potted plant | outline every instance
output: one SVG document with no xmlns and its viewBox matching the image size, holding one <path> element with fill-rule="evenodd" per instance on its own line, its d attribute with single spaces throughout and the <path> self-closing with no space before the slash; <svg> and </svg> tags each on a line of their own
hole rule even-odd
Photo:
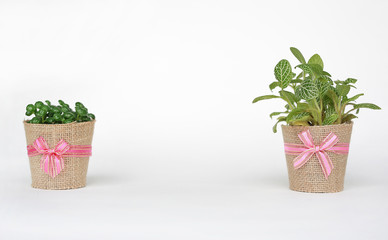
<svg viewBox="0 0 388 240">
<path fill-rule="evenodd" d="M 88 113 L 88 109 L 80 102 L 75 103 L 75 111 L 67 104 L 59 99 L 59 105 L 53 105 L 48 101 L 38 101 L 34 104 L 28 104 L 26 108 L 26 115 L 29 116 L 35 115 L 29 120 L 24 121 L 24 125 L 27 143 L 27 149 L 29 158 L 32 181 L 32 187 L 43 189 L 70 189 L 84 187 L 86 184 L 86 177 L 89 158 L 91 155 L 91 147 L 94 129 L 95 117 L 92 113 Z"/>
<path fill-rule="evenodd" d="M 350 78 L 343 81 L 339 80 L 333 81 L 331 75 L 325 71 L 323 62 L 319 54 L 314 54 L 307 62 L 302 54 L 298 49 L 290 47 L 292 53 L 301 63 L 295 67 L 301 73 L 295 74 L 288 60 L 282 59 L 275 67 L 274 72 L 276 80 L 269 85 L 270 90 L 279 89 L 278 95 L 267 95 L 254 98 L 253 103 L 267 99 L 283 99 L 286 103 L 283 111 L 270 113 L 270 118 L 277 116 L 277 121 L 272 130 L 276 133 L 278 123 L 283 122 L 287 124 L 282 126 L 289 180 L 291 190 L 307 192 L 338 192 L 343 190 L 345 171 L 353 123 L 352 120 L 356 118 L 361 108 L 380 109 L 377 105 L 370 103 L 355 103 L 364 93 L 349 96 L 350 89 L 355 88 L 356 79 Z"/>
</svg>

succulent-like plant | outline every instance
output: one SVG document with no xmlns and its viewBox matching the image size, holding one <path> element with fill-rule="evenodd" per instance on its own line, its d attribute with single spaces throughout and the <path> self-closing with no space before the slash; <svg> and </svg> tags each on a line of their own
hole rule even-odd
<svg viewBox="0 0 388 240">
<path fill-rule="evenodd" d="M 277 124 L 280 122 L 285 122 L 289 125 L 300 125 L 304 126 L 325 125 L 339 124 L 348 122 L 358 117 L 354 114 L 358 114 L 361 108 L 378 109 L 382 109 L 378 106 L 371 103 L 360 103 L 356 104 L 356 101 L 363 93 L 348 97 L 351 88 L 357 88 L 353 85 L 358 81 L 353 78 L 349 78 L 343 81 L 333 81 L 330 74 L 324 70 L 324 65 L 322 59 L 318 54 L 314 54 L 307 62 L 302 54 L 297 48 L 291 47 L 290 49 L 292 53 L 301 63 L 294 68 L 302 71 L 298 74 L 293 73 L 291 65 L 288 60 L 282 59 L 275 67 L 274 72 L 276 80 L 268 86 L 272 92 L 275 88 L 280 88 L 279 95 L 266 95 L 255 98 L 253 103 L 263 100 L 277 98 L 283 99 L 287 103 L 285 106 L 285 111 L 271 113 L 269 117 L 278 116 L 277 121 L 273 128 L 273 132 L 277 133 Z"/>
<path fill-rule="evenodd" d="M 64 124 L 74 122 L 84 122 L 91 121 L 95 119 L 95 115 L 91 113 L 88 113 L 88 110 L 82 103 L 78 102 L 75 105 L 75 112 L 70 108 L 68 104 L 61 100 L 57 101 L 60 105 L 57 106 L 53 105 L 52 106 L 50 101 L 46 100 L 44 105 L 43 101 L 38 101 L 34 104 L 28 104 L 26 107 L 26 116 L 36 115 L 30 120 L 27 120 L 28 123 L 39 124 Z"/>
</svg>

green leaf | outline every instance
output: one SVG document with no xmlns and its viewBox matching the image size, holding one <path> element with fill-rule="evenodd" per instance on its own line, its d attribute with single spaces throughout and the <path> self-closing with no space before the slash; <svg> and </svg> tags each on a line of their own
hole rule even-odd
<svg viewBox="0 0 388 240">
<path fill-rule="evenodd" d="M 325 71 L 322 71 L 322 74 L 326 76 L 331 77 L 331 74 Z"/>
<path fill-rule="evenodd" d="M 378 106 L 374 104 L 370 103 L 362 103 L 358 104 L 355 104 L 354 107 L 356 109 L 363 108 L 367 108 L 375 110 L 379 110 L 382 109 Z"/>
<path fill-rule="evenodd" d="M 286 117 L 279 117 L 277 122 L 276 123 L 273 127 L 273 132 L 276 133 L 277 131 L 277 127 L 278 123 L 282 122 L 286 120 Z"/>
<path fill-rule="evenodd" d="M 279 114 L 288 113 L 286 112 L 274 112 L 270 114 L 270 118 L 272 118 L 274 116 L 281 115 Z"/>
<path fill-rule="evenodd" d="M 302 99 L 309 100 L 315 98 L 319 96 L 319 90 L 317 86 L 312 80 L 308 79 L 306 79 L 295 89 L 295 93 L 297 97 Z"/>
<path fill-rule="evenodd" d="M 302 83 L 304 81 L 300 79 L 294 79 L 296 80 L 291 80 L 290 84 L 291 83 L 298 84 L 298 83 Z"/>
<path fill-rule="evenodd" d="M 351 121 L 353 119 L 358 118 L 356 115 L 352 114 L 349 114 L 345 115 L 342 119 L 341 123 L 345 123 Z"/>
<path fill-rule="evenodd" d="M 338 95 L 336 93 L 333 89 L 336 89 L 334 88 L 330 88 L 327 92 L 327 96 L 331 99 L 334 105 L 338 105 L 339 99 Z"/>
<path fill-rule="evenodd" d="M 338 91 L 339 96 L 345 96 L 349 93 L 350 89 L 350 86 L 346 85 L 337 85 L 336 87 L 337 93 Z"/>
<path fill-rule="evenodd" d="M 347 84 L 353 84 L 357 82 L 357 79 L 351 78 L 349 78 L 345 80 L 344 83 Z"/>
<path fill-rule="evenodd" d="M 294 118 L 287 123 L 290 125 L 308 126 L 310 125 L 309 122 L 310 120 L 311 122 L 312 118 L 310 114 L 306 112 L 304 112 L 299 114 L 298 114 L 293 117 Z"/>
<path fill-rule="evenodd" d="M 330 87 L 331 86 L 329 82 L 327 81 L 318 80 L 317 85 L 317 87 L 319 91 L 320 96 L 323 96 L 325 93 L 326 95 L 326 93 Z"/>
<path fill-rule="evenodd" d="M 315 54 L 309 59 L 308 64 L 316 64 L 322 67 L 323 70 L 324 66 L 323 62 L 321 58 L 318 54 Z"/>
<path fill-rule="evenodd" d="M 284 59 L 280 61 L 279 62 L 275 67 L 274 71 L 275 77 L 279 82 L 282 89 L 286 88 L 289 84 L 292 78 L 292 69 L 290 63 L 286 60 Z"/>
<path fill-rule="evenodd" d="M 290 48 L 290 49 L 293 55 L 302 63 L 306 63 L 306 61 L 302 54 L 297 48 L 293 47 Z"/>
<path fill-rule="evenodd" d="M 334 123 L 338 118 L 338 114 L 334 113 L 335 114 L 328 115 L 328 117 L 325 117 L 324 122 L 323 120 L 322 125 L 330 125 Z"/>
<path fill-rule="evenodd" d="M 279 96 L 273 95 L 263 95 L 265 96 L 261 96 L 254 99 L 252 103 L 255 103 L 262 100 L 277 98 L 281 98 Z"/>
<path fill-rule="evenodd" d="M 308 64 L 300 64 L 298 65 L 294 68 L 299 68 L 303 70 L 306 74 L 308 74 L 312 75 L 313 73 L 313 71 L 310 65 Z"/>
<path fill-rule="evenodd" d="M 310 106 L 306 103 L 299 103 L 296 108 L 295 108 L 287 115 L 286 120 L 287 123 L 297 118 L 298 117 L 300 117 L 301 116 L 297 114 L 305 114 L 309 112 Z"/>
<path fill-rule="evenodd" d="M 288 102 L 288 101 L 292 103 L 296 103 L 301 99 L 296 96 L 296 95 L 291 92 L 283 90 L 279 91 L 279 93 L 282 99 L 283 99 Z"/>
<path fill-rule="evenodd" d="M 296 78 L 297 79 L 301 79 L 303 75 L 304 72 L 302 72 L 299 74 L 298 75 Z"/>
<path fill-rule="evenodd" d="M 332 80 L 329 76 L 323 75 L 322 75 L 318 78 L 322 81 L 330 82 L 328 83 L 331 85 L 333 85 L 333 81 Z"/>
<path fill-rule="evenodd" d="M 344 104 L 357 100 L 359 97 L 365 95 L 361 93 L 362 94 L 358 94 L 350 98 L 345 101 L 344 100 Z"/>
<path fill-rule="evenodd" d="M 271 91 L 277 87 L 279 87 L 279 82 L 272 82 L 269 86 L 269 87 Z"/>
<path fill-rule="evenodd" d="M 315 76 L 319 76 L 322 75 L 323 70 L 322 66 L 321 66 L 318 64 L 309 64 L 310 67 L 315 75 Z"/>
</svg>

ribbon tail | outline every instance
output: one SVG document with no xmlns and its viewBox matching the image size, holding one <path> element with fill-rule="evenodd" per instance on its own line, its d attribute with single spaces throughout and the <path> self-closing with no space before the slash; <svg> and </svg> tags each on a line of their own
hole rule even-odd
<svg viewBox="0 0 388 240">
<path fill-rule="evenodd" d="M 324 174 L 324 175 L 327 180 L 329 175 L 330 175 L 333 168 L 333 164 L 329 156 L 328 155 L 325 151 L 320 151 L 316 153 L 317 155 L 317 157 L 320 163 L 320 165 Z"/>
<path fill-rule="evenodd" d="M 54 156 L 55 166 L 55 176 L 57 176 L 63 169 L 63 158 L 60 156 Z"/>
<path fill-rule="evenodd" d="M 50 168 L 50 156 L 48 154 L 44 154 L 41 159 L 41 168 L 45 173 L 49 174 L 50 170 L 49 172 Z"/>
<path fill-rule="evenodd" d="M 293 160 L 293 164 L 295 169 L 299 169 L 301 167 L 312 157 L 314 153 L 314 149 L 308 149 L 300 154 Z"/>
</svg>

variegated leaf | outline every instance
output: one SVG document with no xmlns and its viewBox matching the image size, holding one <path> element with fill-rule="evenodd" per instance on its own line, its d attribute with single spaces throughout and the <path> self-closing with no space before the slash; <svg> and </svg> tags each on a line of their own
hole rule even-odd
<svg viewBox="0 0 388 240">
<path fill-rule="evenodd" d="M 322 125 L 330 125 L 334 123 L 338 118 L 338 116 L 335 112 L 334 114 L 329 115 L 326 117 L 325 118 L 323 122 L 322 121 Z"/>
<path fill-rule="evenodd" d="M 290 64 L 287 60 L 283 59 L 276 65 L 274 71 L 275 77 L 279 82 L 282 89 L 286 88 L 289 84 L 292 78 L 292 69 Z"/>
<path fill-rule="evenodd" d="M 317 84 L 317 88 L 318 86 L 320 96 L 323 96 L 325 93 L 326 95 L 326 93 L 330 87 L 331 86 L 329 82 L 327 81 L 318 80 Z"/>
<path fill-rule="evenodd" d="M 296 88 L 295 92 L 297 97 L 302 99 L 309 100 L 310 100 L 319 96 L 319 90 L 316 84 L 311 80 L 310 79 L 306 79 Z"/>
</svg>

